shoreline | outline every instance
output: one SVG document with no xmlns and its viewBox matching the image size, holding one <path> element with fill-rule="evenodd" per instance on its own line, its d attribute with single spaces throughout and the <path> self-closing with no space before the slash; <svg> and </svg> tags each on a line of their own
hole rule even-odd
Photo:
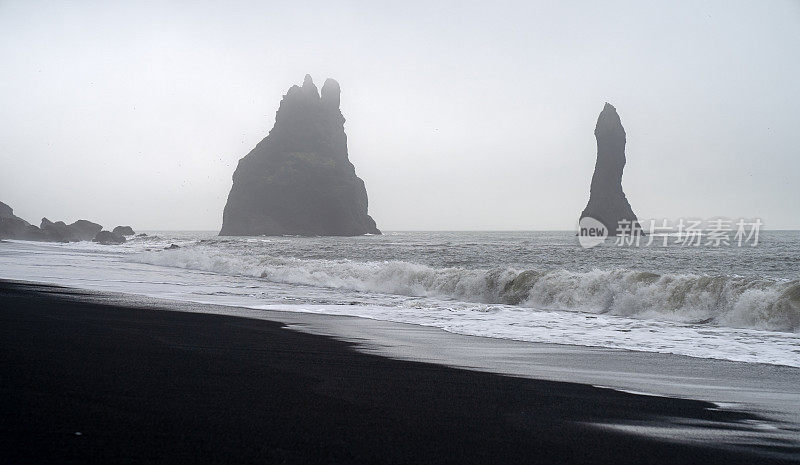
<svg viewBox="0 0 800 465">
<path fill-rule="evenodd" d="M 396 359 L 432 363 L 505 375 L 579 383 L 658 396 L 698 399 L 739 408 L 800 427 L 800 368 L 783 365 L 698 357 L 688 355 L 582 345 L 524 341 L 452 332 L 440 327 L 350 315 L 291 310 L 281 305 L 267 305 L 256 307 L 198 301 L 70 286 L 53 282 L 43 284 L 72 289 L 83 298 L 119 305 L 223 315 L 281 322 L 290 328 L 325 336 L 352 343 L 355 350 Z M 41 284 L 31 281 L 17 281 L 0 278 L 25 284 Z"/>
<path fill-rule="evenodd" d="M 206 462 L 268 460 L 290 463 L 327 462 L 471 462 L 536 460 L 555 463 L 619 463 L 704 461 L 710 463 L 787 462 L 800 460 L 796 444 L 733 445 L 722 440 L 703 444 L 651 439 L 622 431 L 634 425 L 654 428 L 673 427 L 681 422 L 709 423 L 709 428 L 741 429 L 760 418 L 750 413 L 722 410 L 707 402 L 627 393 L 583 384 L 520 378 L 381 356 L 354 349 L 354 343 L 288 328 L 285 322 L 171 310 L 165 303 L 136 305 L 133 298 L 126 306 L 107 295 L 60 287 L 0 280 L 3 379 L 4 457 L 42 463 L 130 461 Z"/>
<path fill-rule="evenodd" d="M 409 297 L 403 294 L 374 294 L 343 288 L 301 284 L 259 278 L 251 273 L 239 274 L 234 272 L 251 260 L 269 259 L 260 245 L 246 254 L 247 260 L 242 261 L 219 243 L 223 251 L 220 256 L 205 250 L 186 249 L 161 253 L 159 249 L 151 258 L 145 243 L 130 249 L 113 250 L 77 247 L 53 247 L 17 243 L 0 250 L 0 268 L 7 267 L 0 277 L 43 282 L 104 292 L 144 295 L 158 299 L 178 300 L 233 307 L 351 316 L 434 327 L 455 333 L 538 343 L 573 345 L 681 355 L 699 358 L 800 367 L 796 346 L 800 341 L 796 333 L 710 325 L 695 325 L 656 318 L 640 318 L 592 312 L 550 310 L 502 305 L 484 313 L 483 305 L 455 299 L 456 310 L 463 309 L 465 318 L 455 314 L 446 299 Z M 306 273 L 316 270 L 327 276 L 328 270 L 293 266 L 278 271 Z M 205 240 L 194 237 L 190 243 L 202 244 Z M 212 271 L 217 266 L 223 267 L 220 272 Z"/>
<path fill-rule="evenodd" d="M 60 288 L 63 296 L 77 296 L 81 299 L 120 306 L 219 315 L 280 322 L 290 329 L 329 337 L 352 344 L 353 350 L 400 360 L 430 363 L 503 375 L 577 383 L 646 395 L 696 399 L 741 409 L 783 422 L 800 432 L 800 367 L 762 362 L 748 362 L 632 349 L 547 342 L 536 342 L 453 332 L 440 327 L 344 314 L 320 313 L 286 308 L 282 305 L 244 306 L 71 286 L 53 282 L 41 282 L 11 279 L 0 277 L 0 282 Z"/>
</svg>

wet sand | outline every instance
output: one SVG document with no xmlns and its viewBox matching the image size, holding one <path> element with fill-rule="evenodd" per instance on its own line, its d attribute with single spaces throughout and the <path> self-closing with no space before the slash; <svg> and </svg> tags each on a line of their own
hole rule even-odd
<svg viewBox="0 0 800 465">
<path fill-rule="evenodd" d="M 734 428 L 760 419 L 750 413 L 719 409 L 709 402 L 625 393 L 584 384 L 528 379 L 385 357 L 354 350 L 353 343 L 288 329 L 283 322 L 170 310 L 166 302 L 162 306 L 122 304 L 116 299 L 53 286 L 0 282 L 1 455 L 6 463 L 218 463 L 223 462 L 320 463 L 789 463 L 793 450 L 763 446 L 741 447 L 720 442 L 690 443 L 654 439 L 624 432 L 632 426 L 669 427 L 678 419 L 688 423 L 709 422 Z"/>
</svg>

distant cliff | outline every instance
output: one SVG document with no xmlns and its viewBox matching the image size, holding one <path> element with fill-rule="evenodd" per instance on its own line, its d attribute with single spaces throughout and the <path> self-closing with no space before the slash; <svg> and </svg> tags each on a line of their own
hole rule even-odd
<svg viewBox="0 0 800 465">
<path fill-rule="evenodd" d="M 333 79 L 326 80 L 320 94 L 310 76 L 306 75 L 302 87 L 292 86 L 284 96 L 277 111 L 275 124 L 268 136 L 240 161 L 233 175 L 233 184 L 224 211 L 221 235 L 322 235 L 349 236 L 369 233 L 380 234 L 373 219 L 368 214 L 368 200 L 364 183 L 355 173 L 354 165 L 348 160 L 347 137 L 344 131 L 344 118 L 339 108 L 340 98 L 340 85 Z"/>
<path fill-rule="evenodd" d="M 612 105 L 606 103 L 598 118 L 595 130 L 595 135 L 597 142 L 597 158 L 594 173 L 592 178 L 589 202 L 579 218 L 590 217 L 596 219 L 605 225 L 609 235 L 616 235 L 620 222 L 632 225 L 632 229 L 641 232 L 637 217 L 634 213 L 622 189 L 622 175 L 626 160 L 625 152 L 626 134 L 616 110 Z"/>
</svg>

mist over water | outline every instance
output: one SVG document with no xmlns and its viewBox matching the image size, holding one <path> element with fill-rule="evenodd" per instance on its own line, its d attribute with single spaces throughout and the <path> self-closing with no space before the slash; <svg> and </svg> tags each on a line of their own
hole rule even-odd
<svg viewBox="0 0 800 465">
<path fill-rule="evenodd" d="M 40 2 L 7 0 L 0 3 L 0 55 L 5 66 L 0 94 L 0 153 L 2 197 L 22 217 L 36 223 L 44 216 L 69 222 L 84 218 L 106 225 L 131 224 L 141 229 L 218 229 L 237 162 L 268 134 L 283 93 L 308 73 L 321 80 L 331 76 L 340 82 L 349 156 L 368 189 L 370 212 L 381 230 L 531 230 L 570 229 L 586 204 L 596 156 L 594 125 L 605 101 L 617 106 L 628 136 L 624 189 L 637 215 L 648 217 L 762 217 L 769 228 L 800 229 L 796 205 L 800 175 L 798 118 L 800 69 L 797 1 L 681 1 L 655 6 L 647 2 L 439 2 L 369 3 L 327 2 L 301 7 L 295 2 L 182 3 Z"/>
</svg>

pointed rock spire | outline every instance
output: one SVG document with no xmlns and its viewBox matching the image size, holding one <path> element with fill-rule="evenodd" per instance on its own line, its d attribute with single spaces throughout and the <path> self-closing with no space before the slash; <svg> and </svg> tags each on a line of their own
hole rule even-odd
<svg viewBox="0 0 800 465">
<path fill-rule="evenodd" d="M 307 94 L 313 95 L 319 98 L 318 90 L 310 74 L 306 74 L 304 80 L 302 87 L 302 90 Z"/>
<path fill-rule="evenodd" d="M 321 99 L 324 106 L 335 108 L 339 108 L 340 102 L 340 92 L 341 92 L 339 83 L 335 79 L 328 78 L 324 83 L 321 92 Z"/>
<path fill-rule="evenodd" d="M 596 219 L 605 225 L 609 235 L 616 235 L 621 222 L 631 225 L 633 230 L 640 230 L 638 220 L 626 198 L 621 186 L 623 170 L 626 163 L 625 149 L 626 141 L 626 134 L 616 110 L 612 104 L 606 103 L 598 118 L 595 130 L 595 135 L 597 142 L 597 156 L 595 170 L 592 178 L 589 202 L 579 218 L 590 217 Z"/>
<path fill-rule="evenodd" d="M 615 141 L 619 144 L 619 140 L 624 144 L 626 140 L 626 135 L 619 116 L 614 106 L 606 102 L 603 109 L 599 115 L 595 130 L 595 136 L 598 137 L 598 142 Z M 622 155 L 624 160 L 624 148 L 623 146 Z"/>
</svg>

